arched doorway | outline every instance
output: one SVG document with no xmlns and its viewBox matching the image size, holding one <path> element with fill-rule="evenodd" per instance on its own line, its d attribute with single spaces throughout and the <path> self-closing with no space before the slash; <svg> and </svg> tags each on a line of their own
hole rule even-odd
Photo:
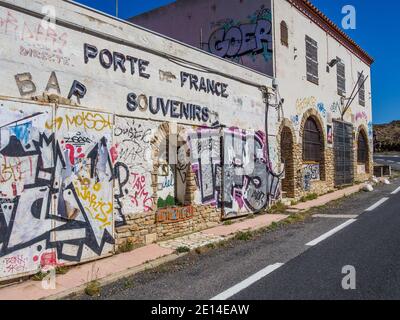
<svg viewBox="0 0 400 320">
<path fill-rule="evenodd" d="M 366 132 L 364 128 L 360 128 L 358 133 L 357 144 L 357 173 L 362 174 L 366 173 L 368 174 L 370 169 L 369 160 L 369 149 L 368 138 Z"/>
<path fill-rule="evenodd" d="M 294 156 L 294 138 L 292 130 L 288 126 L 284 126 L 282 130 L 281 129 L 280 140 L 281 161 L 285 166 L 285 176 L 282 180 L 282 189 L 283 197 L 290 198 L 295 198 L 295 179 Z"/>
<path fill-rule="evenodd" d="M 317 192 L 319 191 L 312 186 L 327 181 L 326 148 L 327 143 L 323 120 L 317 110 L 313 109 L 308 109 L 303 115 L 300 129 L 301 151 L 302 153 L 300 170 L 301 186 L 304 192 L 308 192 L 312 191 Z"/>
</svg>

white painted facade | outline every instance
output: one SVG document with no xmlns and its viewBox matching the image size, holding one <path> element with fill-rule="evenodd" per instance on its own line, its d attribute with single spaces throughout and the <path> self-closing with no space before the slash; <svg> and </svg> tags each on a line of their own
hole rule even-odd
<svg viewBox="0 0 400 320">
<path fill-rule="evenodd" d="M 176 206 L 167 206 L 169 223 L 180 223 L 182 217 L 204 216 L 202 221 L 205 226 L 213 217 L 205 208 L 224 219 L 261 211 L 279 196 L 280 162 L 277 134 L 284 117 L 292 122 L 301 144 L 299 128 L 304 111 L 315 109 L 323 119 L 324 135 L 327 127 L 340 114 L 332 107 L 339 103 L 336 81 L 336 68 L 326 73 L 326 63 L 339 56 L 346 65 L 346 90 L 349 95 L 360 71 L 370 76 L 370 68 L 284 0 L 273 0 L 275 78 L 278 82 L 280 97 L 285 99 L 282 110 L 270 108 L 266 124 L 267 105 L 263 89 L 272 93 L 273 81 L 270 77 L 155 33 L 75 4 L 59 0 L 6 0 L 0 2 L 0 80 L 0 180 L 0 280 L 37 272 L 41 267 L 82 262 L 114 253 L 116 229 L 124 227 L 124 218 L 144 217 L 134 226 L 138 228 L 153 228 L 149 237 L 166 236 L 156 218 L 158 211 L 171 197 L 191 207 L 177 215 Z M 186 145 L 178 159 L 190 152 L 190 163 L 178 163 L 176 168 L 171 167 L 161 151 L 161 144 L 170 133 L 181 135 Z M 318 41 L 319 86 L 306 81 L 305 34 Z M 370 77 L 366 83 L 366 107 L 360 107 L 357 98 L 344 120 L 368 127 L 371 122 Z M 289 49 L 280 44 L 279 23 L 285 19 L 289 28 Z M 56 16 L 55 26 L 49 26 L 42 9 L 47 6 L 54 7 Z M 60 103 L 43 102 L 44 94 L 64 97 Z M 191 185 L 185 180 L 188 173 L 192 174 Z M 127 231 L 127 237 L 136 236 L 135 231 Z M 191 191 L 192 200 L 186 204 L 186 197 Z M 183 224 L 179 232 L 185 232 L 188 224 Z"/>
<path fill-rule="evenodd" d="M 62 95 L 66 98 L 75 79 L 86 86 L 87 92 L 80 104 L 86 107 L 128 116 L 157 119 L 163 121 L 166 117 L 137 111 L 133 113 L 126 108 L 128 93 L 165 98 L 207 107 L 211 110 L 210 121 L 217 117 L 223 119 L 223 125 L 257 129 L 264 129 L 264 105 L 261 92 L 256 86 L 264 86 L 271 87 L 271 78 L 262 75 L 151 32 L 82 7 L 64 1 L 54 0 L 29 2 L 22 1 L 6 1 L 11 7 L 0 7 L 0 16 L 3 22 L 0 30 L 2 41 L 8 45 L 1 47 L 2 84 L 0 94 L 4 96 L 21 97 L 15 79 L 16 74 L 30 73 L 37 89 L 34 93 L 22 96 L 26 98 L 42 94 L 45 90 L 52 72 L 56 73 Z M 127 70 L 124 74 L 120 69 L 114 71 L 113 66 L 108 69 L 101 67 L 98 57 L 85 64 L 83 47 L 85 43 L 96 46 L 99 52 L 104 49 L 141 59 L 149 62 L 145 73 L 151 75 L 149 79 L 138 76 L 137 63 L 134 76 L 129 71 L 129 61 L 125 63 Z M 229 97 L 225 99 L 214 95 L 196 92 L 188 88 L 189 82 L 181 88 L 179 75 L 182 71 L 225 83 Z M 53 31 L 47 36 L 44 29 L 40 27 L 41 19 L 28 14 L 12 10 L 13 5 L 40 16 L 45 5 L 55 6 L 56 10 L 56 27 L 53 40 Z M 226 79 L 231 75 L 257 85 L 247 85 L 238 81 Z M 191 124 L 202 124 L 197 121 L 176 121 Z M 176 77 L 168 80 L 161 71 Z M 208 70 L 204 72 L 194 71 L 192 68 Z"/>
<path fill-rule="evenodd" d="M 320 27 L 286 0 L 273 0 L 274 28 L 274 38 L 275 76 L 279 84 L 279 93 L 285 100 L 283 109 L 285 118 L 292 120 L 299 140 L 299 125 L 302 120 L 302 115 L 308 108 L 316 108 L 320 113 L 325 125 L 332 124 L 332 119 L 340 118 L 340 113 L 338 107 L 340 103 L 340 96 L 337 90 L 337 70 L 335 66 L 327 72 L 327 64 L 333 59 L 339 57 L 345 65 L 346 79 L 346 98 L 350 96 L 358 80 L 358 73 L 363 71 L 367 79 L 365 83 L 365 106 L 359 105 L 358 94 L 345 116 L 344 120 L 353 124 L 356 131 L 361 124 L 368 128 L 370 142 L 372 147 L 372 124 L 371 73 L 370 66 L 364 62 L 352 52 Z M 305 38 L 306 34 L 318 43 L 319 86 L 307 80 L 306 74 L 306 49 Z M 288 27 L 289 34 L 287 47 L 281 44 L 280 26 L 281 21 L 285 21 Z"/>
<path fill-rule="evenodd" d="M 0 80 L 0 281 L 34 273 L 45 267 L 83 262 L 114 253 L 117 227 L 125 226 L 124 218 L 142 215 L 161 232 L 164 226 L 156 220 L 160 199 L 167 204 L 168 196 L 185 202 L 187 163 L 180 167 L 185 175 L 177 175 L 167 163 L 162 167 L 161 146 L 168 134 L 181 134 L 191 149 L 192 160 L 190 164 L 197 181 L 192 183 L 194 199 L 179 215 L 173 205 L 169 223 L 201 215 L 205 225 L 217 216 L 232 217 L 262 210 L 279 195 L 279 177 L 270 172 L 280 164 L 266 153 L 267 145 L 271 154 L 276 155 L 275 136 L 266 137 L 266 104 L 263 92 L 272 87 L 272 78 L 154 33 L 75 4 L 59 0 L 8 0 L 0 2 Z M 229 163 L 222 176 L 220 138 L 229 141 L 224 151 Z M 45 7 L 55 8 L 55 26 L 50 25 L 42 13 Z M 271 131 L 277 124 L 277 112 L 271 110 L 270 115 Z M 145 233 L 132 231 L 128 236 L 137 237 L 142 244 L 148 229 Z M 217 206 L 224 191 L 224 212 Z M 196 208 L 206 206 L 214 216 Z M 186 232 L 189 224 L 177 228 L 178 232 Z M 204 138 L 200 134 L 205 127 L 210 128 Z M 139 228 L 147 229 L 143 218 Z M 217 190 L 222 180 L 225 190 Z M 182 194 L 174 194 L 175 184 Z M 255 168 L 247 165 L 256 159 Z M 178 176 L 183 182 L 174 182 Z"/>
</svg>

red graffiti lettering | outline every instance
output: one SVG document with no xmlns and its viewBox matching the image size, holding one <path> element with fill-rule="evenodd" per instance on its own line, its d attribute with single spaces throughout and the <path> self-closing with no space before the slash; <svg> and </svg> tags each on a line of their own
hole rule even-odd
<svg viewBox="0 0 400 320">
<path fill-rule="evenodd" d="M 26 259 L 21 255 L 16 255 L 18 256 L 9 257 L 4 259 L 4 266 L 5 270 L 9 273 L 20 273 L 25 271 L 25 269 Z"/>
<path fill-rule="evenodd" d="M 137 173 L 131 173 L 132 177 L 133 175 L 133 180 L 132 185 L 134 190 L 134 194 L 135 195 L 131 196 L 131 201 L 135 206 L 139 206 L 143 205 L 145 211 L 147 212 L 152 210 L 153 200 L 151 196 L 149 194 L 145 189 L 146 185 L 146 177 Z"/>
<path fill-rule="evenodd" d="M 54 252 L 47 252 L 49 253 L 44 253 L 41 255 L 41 259 L 40 263 L 42 267 L 49 266 L 56 266 L 57 264 L 57 260 L 56 253 Z"/>
</svg>

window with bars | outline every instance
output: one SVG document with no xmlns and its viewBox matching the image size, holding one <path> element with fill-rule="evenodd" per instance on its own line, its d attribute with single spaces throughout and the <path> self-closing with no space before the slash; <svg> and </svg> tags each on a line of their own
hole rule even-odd
<svg viewBox="0 0 400 320">
<path fill-rule="evenodd" d="M 364 74 L 360 73 L 358 73 L 359 83 L 358 81 L 359 93 L 359 103 L 361 106 L 365 106 L 365 84 L 364 82 L 365 78 Z"/>
<path fill-rule="evenodd" d="M 303 135 L 303 161 L 317 162 L 321 161 L 321 154 L 322 144 L 321 133 L 319 129 L 315 120 L 311 117 L 306 120 Z"/>
<path fill-rule="evenodd" d="M 288 47 L 288 27 L 286 22 L 285 21 L 281 21 L 280 27 L 281 39 L 281 44 L 284 46 Z"/>
<path fill-rule="evenodd" d="M 307 76 L 307 80 L 313 83 L 318 85 L 319 83 L 318 72 L 318 46 L 317 42 L 308 36 L 306 36 L 306 62 Z"/>
<path fill-rule="evenodd" d="M 337 86 L 338 94 L 344 97 L 346 94 L 346 86 L 345 69 L 345 65 L 340 58 L 336 58 L 338 59 L 337 68 Z"/>
<path fill-rule="evenodd" d="M 364 135 L 361 133 L 360 133 L 358 138 L 357 151 L 357 162 L 361 164 L 365 164 L 367 161 L 367 155 L 368 157 L 367 148 L 367 142 Z"/>
</svg>

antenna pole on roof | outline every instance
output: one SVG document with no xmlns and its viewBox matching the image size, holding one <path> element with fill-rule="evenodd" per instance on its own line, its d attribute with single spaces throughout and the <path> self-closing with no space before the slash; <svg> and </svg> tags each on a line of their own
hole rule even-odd
<svg viewBox="0 0 400 320">
<path fill-rule="evenodd" d="M 116 0 L 116 16 L 118 19 L 118 13 L 119 15 L 118 8 L 118 0 Z"/>
</svg>

